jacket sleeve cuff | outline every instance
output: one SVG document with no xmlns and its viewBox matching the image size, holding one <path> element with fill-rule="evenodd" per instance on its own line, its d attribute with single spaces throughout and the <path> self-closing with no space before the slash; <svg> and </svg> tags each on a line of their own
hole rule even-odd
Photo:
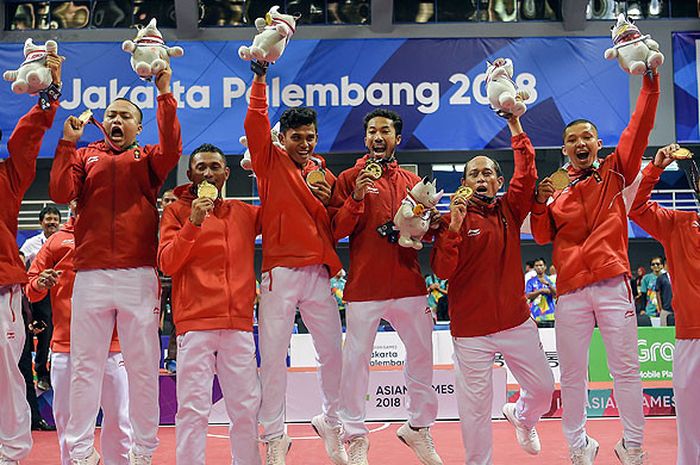
<svg viewBox="0 0 700 465">
<path fill-rule="evenodd" d="M 180 237 L 184 240 L 190 242 L 194 242 L 201 230 L 201 228 L 194 225 L 188 218 L 185 223 L 180 233 Z"/>
<path fill-rule="evenodd" d="M 642 81 L 642 90 L 651 93 L 660 93 L 660 86 L 659 82 L 660 76 L 658 73 L 654 75 L 645 74 Z"/>
<path fill-rule="evenodd" d="M 355 200 L 351 193 L 348 197 L 345 202 L 345 206 L 350 213 L 357 215 L 363 214 L 365 210 L 365 205 L 364 198 L 359 201 Z"/>
<path fill-rule="evenodd" d="M 524 132 L 522 133 L 521 133 L 511 137 L 511 144 L 513 148 L 523 145 L 526 141 L 530 141 L 528 135 Z"/>
<path fill-rule="evenodd" d="M 173 95 L 171 91 L 167 93 L 163 94 L 157 96 L 157 100 L 159 104 L 162 103 L 175 103 L 175 100 Z"/>
<path fill-rule="evenodd" d="M 254 81 L 251 90 L 251 105 L 258 102 L 258 99 L 262 99 L 266 102 L 267 85 L 265 83 Z"/>
<path fill-rule="evenodd" d="M 534 201 L 532 205 L 532 210 L 531 210 L 533 215 L 541 215 L 546 213 L 547 209 L 547 204 L 545 203 L 540 203 L 536 201 Z"/>
<path fill-rule="evenodd" d="M 59 148 L 76 149 L 76 143 L 62 138 L 58 141 L 57 149 Z"/>
<path fill-rule="evenodd" d="M 657 180 L 659 179 L 664 170 L 664 169 L 660 168 L 656 166 L 652 163 L 649 163 L 645 168 L 643 173 L 644 175 L 654 179 Z"/>
</svg>

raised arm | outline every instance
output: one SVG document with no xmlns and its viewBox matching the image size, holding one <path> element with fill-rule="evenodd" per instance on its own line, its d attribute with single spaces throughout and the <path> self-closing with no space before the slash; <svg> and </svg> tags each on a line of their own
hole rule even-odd
<svg viewBox="0 0 700 465">
<path fill-rule="evenodd" d="M 673 234 L 673 227 L 674 219 L 678 212 L 663 208 L 657 203 L 650 200 L 651 192 L 658 181 L 665 168 L 673 162 L 671 153 L 680 147 L 676 144 L 672 144 L 658 150 L 652 164 L 648 164 L 642 172 L 642 178 L 629 213 L 630 218 L 651 235 L 657 239 Z"/>
<path fill-rule="evenodd" d="M 274 153 L 270 130 L 271 130 L 268 113 L 268 109 L 266 93 L 267 88 L 265 75 L 255 75 L 251 90 L 249 108 L 244 123 L 244 127 L 251 156 L 251 161 L 254 172 L 258 175 L 264 175 L 273 160 Z"/>
<path fill-rule="evenodd" d="M 214 209 L 214 202 L 208 198 L 199 198 L 192 201 L 192 206 L 189 218 L 182 221 L 175 213 L 175 208 L 166 208 L 161 219 L 160 236 L 158 255 L 158 265 L 162 272 L 167 275 L 174 276 L 188 261 L 197 238 L 201 232 L 202 226 L 208 213 Z"/>
<path fill-rule="evenodd" d="M 508 120 L 508 125 L 512 133 L 511 143 L 514 155 L 514 173 L 505 196 L 507 204 L 515 214 L 521 224 L 531 209 L 537 176 L 537 172 L 535 164 L 535 151 L 529 138 L 523 130 L 518 117 L 513 117 Z"/>
<path fill-rule="evenodd" d="M 631 184 L 640 170 L 642 157 L 647 146 L 650 133 L 654 125 L 655 116 L 660 93 L 659 88 L 659 74 L 644 74 L 643 83 L 634 112 L 627 126 L 623 132 L 613 155 L 615 158 L 618 169 L 624 174 L 626 186 Z"/>
<path fill-rule="evenodd" d="M 435 274 L 442 279 L 451 279 L 459 263 L 459 247 L 462 241 L 461 231 L 467 214 L 467 200 L 463 198 L 456 198 L 450 206 L 450 214 L 445 215 L 442 220 L 447 227 L 440 227 L 438 232 L 435 237 L 435 241 L 431 254 L 431 266 Z"/>
<path fill-rule="evenodd" d="M 354 232 L 361 217 L 365 211 L 365 205 L 364 194 L 360 198 L 356 199 L 355 195 L 355 186 L 360 179 L 365 179 L 361 172 L 356 179 L 352 181 L 352 171 L 347 171 L 342 173 L 336 181 L 328 209 L 331 216 L 334 239 L 339 240 L 350 235 Z"/>
<path fill-rule="evenodd" d="M 150 167 L 156 175 L 160 182 L 164 182 L 168 175 L 176 166 L 182 154 L 182 144 L 181 127 L 177 115 L 177 103 L 171 92 L 170 83 L 172 75 L 172 68 L 168 67 L 160 72 L 156 78 L 156 84 L 158 91 L 157 121 L 159 136 L 159 143 L 153 156 L 149 158 Z"/>
</svg>

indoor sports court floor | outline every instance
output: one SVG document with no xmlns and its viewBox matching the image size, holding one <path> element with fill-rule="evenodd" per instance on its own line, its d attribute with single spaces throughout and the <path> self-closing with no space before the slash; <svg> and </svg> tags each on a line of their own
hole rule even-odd
<svg viewBox="0 0 700 465">
<path fill-rule="evenodd" d="M 569 464 L 567 448 L 562 434 L 560 420 L 550 419 L 540 422 L 538 429 L 542 443 L 542 453 L 538 456 L 529 456 L 517 446 L 512 427 L 504 420 L 494 421 L 494 465 L 564 465 Z M 369 462 L 374 465 L 420 465 L 411 450 L 398 440 L 395 435 L 400 423 L 371 423 Z M 645 435 L 645 448 L 649 451 L 650 465 L 671 465 L 675 463 L 676 445 L 676 435 L 675 418 L 652 417 L 647 419 Z M 331 465 L 325 454 L 323 445 L 309 424 L 289 425 L 289 433 L 295 441 L 287 458 L 287 465 Z M 590 419 L 587 428 L 590 435 L 597 439 L 601 446 L 596 465 L 620 465 L 613 453 L 613 448 L 621 433 L 621 426 L 618 418 Z M 464 463 L 459 424 L 455 422 L 438 422 L 433 429 L 435 443 L 445 465 L 459 465 Z M 38 432 L 34 434 L 35 444 L 31 454 L 22 465 L 59 465 L 56 433 Z M 230 461 L 227 428 L 223 426 L 211 426 L 209 432 L 207 451 L 207 465 L 229 465 Z M 161 427 L 159 433 L 161 443 L 153 461 L 153 465 L 175 465 L 175 427 Z"/>
</svg>

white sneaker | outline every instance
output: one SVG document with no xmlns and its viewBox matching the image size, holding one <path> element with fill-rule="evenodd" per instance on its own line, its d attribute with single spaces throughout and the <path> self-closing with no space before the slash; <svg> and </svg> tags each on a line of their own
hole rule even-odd
<svg viewBox="0 0 700 465">
<path fill-rule="evenodd" d="M 284 434 L 267 442 L 266 451 L 266 458 L 265 465 L 285 465 L 286 456 L 291 446 L 291 439 L 285 434 Z"/>
<path fill-rule="evenodd" d="M 349 441 L 348 453 L 349 457 L 349 465 L 368 465 L 368 456 L 369 442 L 367 436 L 357 436 Z"/>
<path fill-rule="evenodd" d="M 647 453 L 640 448 L 627 448 L 624 446 L 623 439 L 620 439 L 616 445 L 614 451 L 619 461 L 624 465 L 643 465 L 647 463 L 648 457 Z"/>
<path fill-rule="evenodd" d="M 532 455 L 537 455 L 541 450 L 541 446 L 537 431 L 534 427 L 528 428 L 521 423 L 517 418 L 516 411 L 516 403 L 506 403 L 503 407 L 502 411 L 508 421 L 514 426 L 518 443 L 523 450 Z"/>
<path fill-rule="evenodd" d="M 587 444 L 581 448 L 575 449 L 570 449 L 570 458 L 573 465 L 593 465 L 599 449 L 599 445 L 597 441 L 590 437 L 586 436 Z"/>
<path fill-rule="evenodd" d="M 336 426 L 329 425 L 322 413 L 312 418 L 311 422 L 312 426 L 318 435 L 323 439 L 326 452 L 332 462 L 336 465 L 348 465 L 348 456 L 341 438 L 342 428 L 340 425 Z"/>
<path fill-rule="evenodd" d="M 152 456 L 143 454 L 137 454 L 132 449 L 129 453 L 129 465 L 152 465 Z"/>
<path fill-rule="evenodd" d="M 443 465 L 442 461 L 435 449 L 433 441 L 428 427 L 422 428 L 414 431 L 406 421 L 399 429 L 396 433 L 400 440 L 410 447 L 414 452 L 422 464 L 427 465 Z"/>
<path fill-rule="evenodd" d="M 94 448 L 93 449 L 91 454 L 89 457 L 82 459 L 71 459 L 71 465 L 98 465 L 101 463 L 100 456 Z M 9 463 L 14 463 L 13 461 Z"/>
</svg>

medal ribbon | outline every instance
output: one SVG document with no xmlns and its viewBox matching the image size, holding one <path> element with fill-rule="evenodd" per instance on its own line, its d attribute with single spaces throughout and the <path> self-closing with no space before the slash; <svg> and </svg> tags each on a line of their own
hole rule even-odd
<svg viewBox="0 0 700 465">
<path fill-rule="evenodd" d="M 101 131 L 104 136 L 106 142 L 112 151 L 119 153 L 129 149 L 131 147 L 123 149 L 117 146 L 111 139 L 107 133 L 103 125 L 97 120 L 92 115 L 88 121 L 88 123 L 94 124 Z"/>
</svg>

